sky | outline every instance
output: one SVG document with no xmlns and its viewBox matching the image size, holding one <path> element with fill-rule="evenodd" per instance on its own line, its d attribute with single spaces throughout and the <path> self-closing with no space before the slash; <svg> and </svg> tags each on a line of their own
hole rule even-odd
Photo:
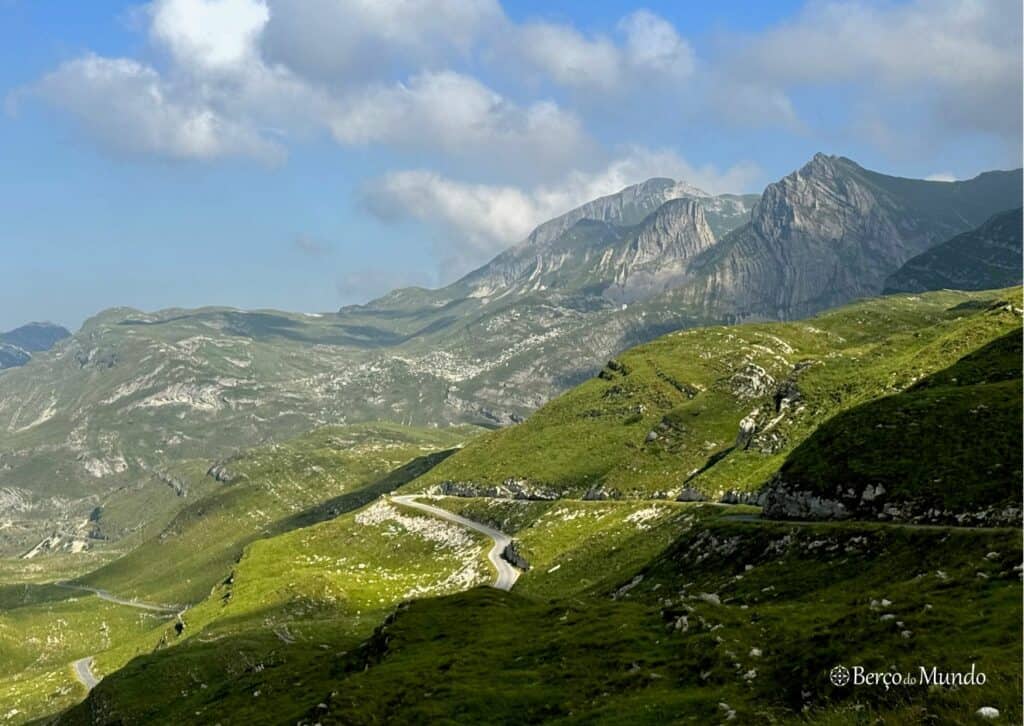
<svg viewBox="0 0 1024 726">
<path fill-rule="evenodd" d="M 586 201 L 655 175 L 680 179 L 711 192 L 757 192 L 821 152 L 846 156 L 871 169 L 902 176 L 951 180 L 1021 165 L 1021 3 L 1017 0 L 657 2 L 518 2 L 494 0 L 156 0 L 152 2 L 0 0 L 0 276 L 0 331 L 33 320 L 51 320 L 74 329 L 99 310 L 122 305 L 148 310 L 209 305 L 319 312 L 370 299 L 402 285 L 445 285 L 524 237 L 534 225 Z"/>
</svg>

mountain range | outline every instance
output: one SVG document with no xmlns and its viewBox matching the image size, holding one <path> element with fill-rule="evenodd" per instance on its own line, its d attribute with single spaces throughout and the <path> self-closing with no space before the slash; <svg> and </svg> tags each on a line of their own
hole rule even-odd
<svg viewBox="0 0 1024 726">
<path fill-rule="evenodd" d="M 988 288 L 993 281 L 1019 285 L 1021 172 L 990 172 L 960 183 L 899 179 L 863 169 L 847 158 L 820 156 L 757 195 L 709 195 L 682 182 L 656 178 L 571 210 L 469 275 L 440 290 L 405 289 L 332 314 L 223 309 L 105 310 L 62 341 L 31 327 L 14 338 L 28 362 L 0 373 L 0 720 L 11 723 L 675 723 L 963 723 L 982 718 L 1021 723 L 1020 636 L 1021 610 L 1021 287 Z M 862 688 L 836 679 L 839 663 L 881 673 L 925 663 L 942 673 L 963 671 L 965 654 L 987 681 L 973 688 Z"/>
<path fill-rule="evenodd" d="M 1018 208 L 994 215 L 979 227 L 954 237 L 910 259 L 886 280 L 884 292 L 919 292 L 944 288 L 970 290 L 992 289 L 1020 283 L 1021 275 L 1021 262 L 1024 249 L 1022 242 L 1022 209 Z"/>
<path fill-rule="evenodd" d="M 667 332 L 701 325 L 800 318 L 857 298 L 878 294 L 908 260 L 980 225 L 997 213 L 1021 206 L 1021 171 L 988 172 L 962 182 L 936 182 L 898 178 L 867 170 L 846 158 L 820 155 L 757 195 L 709 195 L 684 183 L 656 178 L 594 201 L 539 226 L 528 238 L 449 286 L 436 290 L 402 288 L 369 303 L 321 315 L 211 308 L 150 313 L 118 308 L 100 313 L 51 352 L 36 355 L 32 364 L 0 374 L 0 548 L 11 553 L 85 547 L 100 540 L 118 541 L 173 516 L 190 499 L 181 468 L 226 458 L 239 448 L 300 433 L 320 424 L 384 420 L 427 426 L 467 423 L 496 427 L 518 422 L 559 392 L 590 377 L 619 351 Z"/>
</svg>

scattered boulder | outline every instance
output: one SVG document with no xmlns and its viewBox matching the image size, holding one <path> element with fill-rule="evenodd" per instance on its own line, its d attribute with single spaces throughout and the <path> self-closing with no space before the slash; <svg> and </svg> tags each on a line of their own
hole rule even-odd
<svg viewBox="0 0 1024 726">
<path fill-rule="evenodd" d="M 731 381 L 733 392 L 738 398 L 749 399 L 759 398 L 766 395 L 772 391 L 775 385 L 775 379 L 762 367 L 751 361 L 747 361 L 740 370 L 733 374 Z"/>
<path fill-rule="evenodd" d="M 757 430 L 757 411 L 755 410 L 742 419 L 739 425 L 739 429 L 735 443 L 735 449 L 746 450 L 749 446 Z"/>
<path fill-rule="evenodd" d="M 882 484 L 875 486 L 868 484 L 861 495 L 861 500 L 864 502 L 873 502 L 883 496 L 886 491 Z"/>
<path fill-rule="evenodd" d="M 619 499 L 623 496 L 620 491 L 616 489 L 607 489 L 602 485 L 596 485 L 588 489 L 581 498 L 585 501 L 603 501 L 611 499 Z"/>
<path fill-rule="evenodd" d="M 508 562 L 517 568 L 523 571 L 529 571 L 530 565 L 524 556 L 520 553 L 516 542 L 512 541 L 506 546 L 502 552 L 501 557 Z"/>
<path fill-rule="evenodd" d="M 211 477 L 216 481 L 224 483 L 231 483 L 237 476 L 227 468 L 226 464 L 219 462 L 212 465 L 207 472 L 207 476 Z"/>
<path fill-rule="evenodd" d="M 747 504 L 757 506 L 763 506 L 764 502 L 764 494 L 760 492 L 751 492 L 735 490 L 727 490 L 720 495 L 719 499 L 719 503 L 726 504 Z"/>
<path fill-rule="evenodd" d="M 790 490 L 780 478 L 776 477 L 763 492 L 763 516 L 770 519 L 847 519 L 853 517 L 855 513 L 841 501 L 822 496 L 812 492 L 801 490 Z"/>
</svg>

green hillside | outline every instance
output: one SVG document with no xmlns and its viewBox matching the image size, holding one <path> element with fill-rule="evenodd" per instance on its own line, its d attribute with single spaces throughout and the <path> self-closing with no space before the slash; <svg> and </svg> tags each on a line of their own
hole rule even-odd
<svg viewBox="0 0 1024 726">
<path fill-rule="evenodd" d="M 889 457 L 894 484 L 959 512 L 992 502 L 991 492 L 1020 492 L 1008 484 L 1020 441 L 953 432 L 929 442 L 915 432 L 910 414 L 945 431 L 959 419 L 1004 426 L 1020 418 L 1020 289 L 972 293 L 946 292 L 866 300 L 805 321 L 682 331 L 631 350 L 517 427 L 479 434 L 473 429 L 413 429 L 387 424 L 328 427 L 181 474 L 196 498 L 131 553 L 109 562 L 101 548 L 85 554 L 98 567 L 83 574 L 59 556 L 52 561 L 79 584 L 176 609 L 153 613 L 57 586 L 23 560 L 3 566 L 20 580 L 0 589 L 0 651 L 8 660 L 0 706 L 14 724 L 60 713 L 60 723 L 363 723 L 443 721 L 485 723 L 753 722 L 854 724 L 878 718 L 893 723 L 961 722 L 985 705 L 1020 720 L 1020 537 L 1017 529 L 855 521 L 814 523 L 765 521 L 756 506 L 673 500 L 678 495 L 735 501 L 769 481 L 781 468 L 828 488 L 882 472 Z M 872 670 L 969 670 L 972 663 L 989 678 L 984 688 L 891 690 L 833 686 L 827 676 L 834 664 L 862 665 Z M 521 573 L 510 594 L 493 591 L 488 537 L 388 498 L 395 491 L 432 493 L 431 504 L 511 535 Z M 931 443 L 936 465 L 955 471 L 959 487 L 932 481 L 914 468 Z M 85 657 L 99 683 L 87 696 L 71 667 Z M 987 456 L 991 445 L 1006 447 L 1004 472 Z M 902 411 L 906 425 L 878 427 Z"/>
<path fill-rule="evenodd" d="M 339 667 L 328 698 L 306 714 L 321 723 L 354 724 L 445 721 L 499 724 L 530 722 L 563 723 L 804 723 L 827 724 L 894 723 L 967 723 L 981 706 L 997 707 L 1007 724 L 1020 721 L 1020 581 L 1011 568 L 1020 560 L 1019 536 L 1014 531 L 954 534 L 865 525 L 769 526 L 713 521 L 680 537 L 669 550 L 615 588 L 600 588 L 572 597 L 540 600 L 522 595 L 475 590 L 458 596 L 412 603 L 362 649 L 362 659 Z M 870 671 L 901 670 L 918 674 L 919 664 L 951 671 L 970 670 L 972 662 L 988 678 L 985 687 L 956 689 L 837 687 L 828 682 L 831 667 L 862 665 Z"/>
<path fill-rule="evenodd" d="M 863 301 L 804 321 L 695 329 L 670 334 L 617 356 L 598 376 L 549 403 L 521 425 L 483 435 L 416 482 L 420 490 L 439 488 L 462 494 L 503 492 L 528 496 L 675 497 L 686 489 L 716 501 L 729 491 L 752 492 L 761 486 L 784 462 L 787 455 L 821 424 L 841 412 L 906 389 L 979 347 L 1020 328 L 1020 289 L 997 292 L 945 292 L 914 296 L 894 296 Z"/>
<path fill-rule="evenodd" d="M 218 484 L 217 489 L 184 508 L 162 531 L 121 558 L 81 579 L 82 583 L 161 602 L 194 602 L 204 597 L 226 573 L 248 543 L 331 518 L 360 507 L 420 475 L 475 432 L 471 427 L 432 430 L 408 428 L 391 424 L 370 424 L 323 428 L 285 443 L 252 450 L 220 465 L 220 476 L 229 480 Z"/>
<path fill-rule="evenodd" d="M 868 716 L 894 723 L 962 722 L 983 705 L 996 706 L 1011 723 L 1020 717 L 1020 619 L 1019 538 L 1013 530 L 971 531 L 854 523 L 803 525 L 744 521 L 722 505 L 658 503 L 661 513 L 648 513 L 643 502 L 506 503 L 496 517 L 518 524 L 517 533 L 537 561 L 509 594 L 481 588 L 442 597 L 395 597 L 415 577 L 385 538 L 402 536 L 407 552 L 430 556 L 403 513 L 388 514 L 395 526 L 368 532 L 353 515 L 260 543 L 248 552 L 225 587 L 219 589 L 185 621 L 195 632 L 109 675 L 81 706 L 66 713 L 61 723 L 141 723 L 157 717 L 185 724 L 225 718 L 225 723 L 311 722 L 357 724 L 442 721 L 485 723 L 605 723 L 718 722 L 732 712 L 742 722 L 853 724 Z M 972 663 L 988 677 L 984 689 L 840 688 L 828 683 L 828 672 L 836 664 L 917 672 L 919 664 L 944 670 L 969 670 Z M 466 512 L 494 508 L 486 501 L 438 500 Z M 368 580 L 355 577 L 360 560 L 379 568 Z M 428 565 L 438 582 L 447 578 L 444 558 Z"/>
<path fill-rule="evenodd" d="M 187 636 L 215 617 L 199 603 L 213 603 L 222 628 L 233 620 L 248 621 L 258 651 L 262 653 L 268 642 L 281 642 L 264 624 L 263 608 L 269 600 L 293 606 L 304 601 L 297 589 L 284 587 L 275 598 L 264 591 L 257 607 L 242 606 L 246 598 L 238 595 L 225 615 L 219 608 L 223 591 L 210 592 L 229 578 L 239 559 L 254 542 L 297 530 L 304 537 L 318 530 L 314 526 L 359 508 L 421 474 L 474 432 L 471 428 L 420 430 L 388 424 L 325 427 L 286 443 L 259 448 L 220 463 L 215 471 L 219 481 L 197 468 L 192 475 L 206 481 L 210 491 L 183 508 L 168 526 L 155 532 L 127 555 L 116 557 L 117 549 L 82 552 L 76 565 L 71 555 L 48 555 L 28 560 L 0 560 L 6 584 L 0 585 L 0 678 L 0 714 L 15 710 L 14 722 L 58 711 L 85 696 L 68 663 L 77 658 L 95 655 L 94 670 L 101 676 L 119 669 L 134 656 L 160 648 L 176 635 L 174 611 L 181 610 L 181 621 L 188 625 Z M 168 605 L 169 612 L 145 611 L 104 601 L 88 593 L 48 584 L 63 579 L 110 592 L 123 598 Z M 373 600 L 373 608 L 367 608 L 367 628 L 372 629 L 386 606 Z M 382 539 L 355 540 L 353 547 L 378 553 Z M 414 557 L 446 566 L 429 547 Z M 307 585 L 319 595 L 320 572 L 314 567 Z M 353 625 L 331 635 L 351 643 Z M 293 547 L 305 557 L 313 548 L 304 540 Z M 354 572 L 335 573 L 337 579 L 350 583 Z M 413 585 L 431 575 L 411 571 Z M 384 561 L 368 559 L 379 577 Z M 285 561 L 271 555 L 269 562 L 275 567 Z M 245 568 L 238 588 L 245 593 Z M 270 588 L 271 580 L 261 572 L 262 581 Z"/>
<path fill-rule="evenodd" d="M 843 412 L 823 424 L 791 454 L 781 468 L 765 509 L 773 516 L 787 516 L 785 498 L 795 492 L 841 501 L 852 517 L 873 518 L 877 516 L 926 517 L 932 521 L 983 523 L 987 519 L 1009 525 L 1020 523 L 1021 471 L 1022 371 L 1021 331 L 1016 329 L 973 352 L 946 369 L 922 379 L 902 393 L 872 401 Z"/>
</svg>

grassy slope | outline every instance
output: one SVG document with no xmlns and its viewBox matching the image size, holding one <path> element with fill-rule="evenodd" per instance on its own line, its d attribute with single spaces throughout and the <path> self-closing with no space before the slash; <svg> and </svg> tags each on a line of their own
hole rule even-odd
<svg viewBox="0 0 1024 726">
<path fill-rule="evenodd" d="M 212 585 L 224 578 L 247 543 L 321 520 L 358 507 L 422 473 L 438 459 L 433 453 L 456 446 L 471 434 L 472 429 L 426 430 L 387 424 L 326 427 L 284 444 L 254 450 L 226 464 L 236 478 L 183 510 L 158 536 L 82 580 L 86 584 L 148 599 L 169 602 L 194 602 L 206 596 Z"/>
<path fill-rule="evenodd" d="M 364 519 L 372 508 L 253 542 L 225 581 L 185 616 L 186 631 L 178 637 L 170 626 L 151 631 L 98 660 L 109 676 L 84 704 L 65 715 L 67 722 L 164 719 L 177 722 L 277 723 L 299 719 L 353 723 L 450 719 L 488 723 L 545 718 L 570 722 L 651 722 L 722 719 L 733 709 L 742 720 L 858 723 L 877 714 L 897 723 L 964 720 L 980 705 L 996 705 L 1011 721 L 1020 719 L 1020 617 L 1019 538 L 1015 532 L 918 529 L 855 523 L 800 526 L 721 519 L 722 507 L 664 502 L 499 502 L 444 498 L 442 505 L 512 531 L 532 566 L 509 596 L 485 590 L 429 599 L 472 583 L 451 575 L 482 564 L 480 541 L 453 560 L 440 541 L 417 535 L 430 519 L 411 512 Z M 664 488 L 721 450 L 699 444 L 712 436 L 732 438 L 739 419 L 754 409 L 775 415 L 770 388 L 746 399 L 736 393 L 750 361 L 782 381 L 799 361 L 815 360 L 796 377 L 804 412 L 788 417 L 746 451 L 731 452 L 690 482 L 708 490 L 760 483 L 798 442 L 832 414 L 906 388 L 1020 325 L 1018 313 L 989 302 L 1019 293 L 947 293 L 869 301 L 802 323 L 693 331 L 672 335 L 621 356 L 622 367 L 556 400 L 524 426 L 484 437 L 411 485 L 430 485 L 457 471 L 476 481 L 497 481 L 533 469 L 535 481 L 586 490 L 596 483 L 639 492 Z M 990 676 L 986 688 L 954 692 L 838 690 L 827 684 L 827 670 L 837 662 L 881 668 L 969 668 L 972 659 Z M 279 461 L 270 454 L 265 465 L 282 477 L 318 474 L 302 457 Z M 373 625 L 397 607 L 398 615 L 364 643 Z M 118 663 L 157 648 L 114 673 Z M 655 442 L 642 441 L 650 429 L 660 432 Z M 319 516 L 307 515 L 290 524 L 312 523 Z"/>
<path fill-rule="evenodd" d="M 166 621 L 166 617 L 156 613 L 149 613 L 104 601 L 94 596 L 55 588 L 5 586 L 0 589 L 0 722 L 20 722 L 28 718 L 58 711 L 74 704 L 84 696 L 83 689 L 74 678 L 69 664 L 74 660 L 111 648 L 114 644 L 139 637 Z"/>
<path fill-rule="evenodd" d="M 623 575 L 640 568 L 663 552 L 679 535 L 726 510 L 717 505 L 694 505 L 671 502 L 594 502 L 566 501 L 552 502 L 453 497 L 437 498 L 432 503 L 477 521 L 488 523 L 513 536 L 519 553 L 528 561 L 530 569 L 522 575 L 516 585 L 515 592 L 541 598 L 567 596 L 602 586 L 607 587 L 616 584 Z M 729 508 L 729 512 L 757 511 L 741 507 Z"/>
<path fill-rule="evenodd" d="M 259 723 L 292 722 L 327 693 L 360 645 L 387 616 L 404 602 L 454 593 L 490 580 L 492 574 L 483 557 L 488 541 L 459 527 L 415 511 L 379 502 L 354 513 L 252 544 L 225 583 L 215 588 L 210 597 L 185 614 L 185 631 L 179 638 L 170 625 L 128 645 L 137 652 L 154 651 L 131 662 L 100 684 L 88 701 L 66 717 L 73 723 L 88 713 L 102 714 L 102 720 L 146 721 L 157 716 L 174 722 L 193 721 L 197 713 Z M 573 503 L 565 510 L 521 512 L 532 524 L 520 533 L 523 541 L 543 548 L 535 559 L 546 566 L 525 574 L 516 587 L 545 598 L 544 593 L 582 592 L 601 579 L 607 584 L 661 552 L 699 517 L 712 516 L 720 507 L 660 503 L 656 515 L 633 521 L 629 516 L 645 508 L 635 503 Z M 466 500 L 442 500 L 443 504 L 458 508 L 472 503 Z M 101 669 L 111 655 L 123 660 L 120 652 L 97 659 Z M 551 563 L 562 565 L 549 573 Z"/>
<path fill-rule="evenodd" d="M 658 502 L 503 502 L 445 497 L 435 503 L 512 531 L 533 565 L 510 595 L 484 589 L 404 604 L 403 588 L 420 576 L 396 550 L 399 541 L 422 557 L 422 542 L 388 526 L 367 532 L 353 514 L 254 544 L 238 565 L 232 582 L 186 616 L 192 636 L 133 662 L 107 680 L 64 720 L 77 724 L 89 714 L 133 723 L 157 716 L 177 722 L 278 723 L 306 717 L 322 723 L 444 722 L 519 723 L 541 719 L 571 723 L 715 722 L 734 709 L 741 721 L 856 723 L 878 716 L 895 723 L 962 721 L 982 705 L 995 705 L 1012 722 L 1020 717 L 1020 576 L 1012 569 L 1021 559 L 1019 536 L 1008 530 L 955 530 L 852 523 L 803 526 L 733 520 L 747 508 Z M 827 682 L 828 669 L 838 663 L 915 671 L 919 664 L 959 671 L 974 662 L 990 678 L 985 688 L 949 690 L 836 689 Z M 397 606 L 397 614 L 365 642 L 372 625 Z M 432 577 L 443 578 L 445 567 L 431 557 Z M 276 635 L 282 628 L 295 642 L 286 644 Z"/>
<path fill-rule="evenodd" d="M 308 526 L 357 508 L 423 472 L 443 454 L 433 453 L 456 445 L 473 432 L 469 429 L 422 430 L 382 424 L 323 428 L 287 443 L 254 450 L 227 463 L 235 478 L 229 483 L 216 483 L 213 493 L 186 507 L 170 525 L 123 558 L 104 564 L 88 575 L 65 555 L 2 563 L 9 577 L 0 588 L 0 676 L 0 718 L 12 710 L 14 722 L 64 709 L 84 696 L 69 667 L 73 659 L 96 654 L 95 672 L 108 675 L 141 652 L 149 652 L 173 633 L 173 617 L 154 615 L 46 584 L 47 580 L 78 576 L 78 581 L 125 596 L 166 603 L 202 602 L 216 584 L 226 579 L 249 544 L 288 531 L 315 532 Z M 260 626 L 254 636 L 259 650 L 280 640 Z M 211 617 L 201 608 L 187 611 L 185 622 L 197 627 Z M 94 565 L 103 563 L 109 552 L 82 555 Z"/>
<path fill-rule="evenodd" d="M 932 506 L 954 511 L 974 511 L 989 506 L 1015 505 L 1020 503 L 1021 461 L 1020 425 L 1022 418 L 1021 333 L 1016 329 L 967 356 L 951 366 L 918 382 L 905 392 L 860 405 L 829 420 L 797 448 L 779 471 L 788 488 L 830 495 L 836 483 L 860 491 L 867 485 L 883 485 L 890 501 L 920 500 Z"/>
<path fill-rule="evenodd" d="M 880 716 L 888 723 L 964 722 L 982 705 L 997 706 L 1008 723 L 1020 722 L 1020 582 L 1011 568 L 1020 560 L 1019 538 L 1015 532 L 949 532 L 851 524 L 804 527 L 710 521 L 684 534 L 673 547 L 641 572 L 643 579 L 616 600 L 607 586 L 565 598 L 545 599 L 478 590 L 453 597 L 413 603 L 363 649 L 363 660 L 340 667 L 326 708 L 310 708 L 309 716 L 323 723 L 446 722 L 519 723 L 543 720 L 560 723 L 703 723 L 724 721 L 732 710 L 742 723 L 869 723 Z M 837 688 L 828 683 L 828 670 L 836 664 L 863 665 L 871 670 L 915 670 L 920 665 L 968 671 L 972 662 L 989 677 L 986 686 L 956 690 Z"/>
<path fill-rule="evenodd" d="M 945 368 L 970 351 L 1020 326 L 1020 314 L 989 302 L 1009 299 L 1019 305 L 1020 289 L 978 293 L 941 292 L 918 296 L 895 296 L 864 301 L 805 321 L 688 330 L 668 335 L 619 355 L 619 370 L 610 370 L 557 398 L 520 425 L 482 436 L 419 480 L 421 489 L 448 480 L 494 485 L 514 477 L 576 496 L 593 487 L 641 496 L 693 487 L 713 497 L 731 489 L 749 490 L 758 487 L 782 464 L 787 454 L 825 420 L 846 409 L 905 389 L 922 377 Z M 795 383 L 802 399 L 769 427 L 778 414 L 773 395 L 787 378 Z M 754 411 L 760 431 L 748 449 L 734 448 L 740 421 Z M 772 379 L 754 392 L 745 380 L 757 372 L 757 365 Z M 646 440 L 653 430 L 658 440 Z"/>
<path fill-rule="evenodd" d="M 356 647 L 399 603 L 407 599 L 454 593 L 487 580 L 492 576 L 483 559 L 485 540 L 457 526 L 380 501 L 362 510 L 252 544 L 226 580 L 201 603 L 184 614 L 184 631 L 179 636 L 171 624 L 98 659 L 101 669 L 111 661 L 125 661 L 125 652 L 153 654 L 133 660 L 96 689 L 88 702 L 68 718 L 73 722 L 85 713 L 103 714 L 102 720 L 122 718 L 129 722 L 147 722 L 155 718 L 177 722 L 229 717 L 236 722 L 280 722 L 296 719 L 326 688 L 329 669 L 337 654 Z"/>
</svg>

